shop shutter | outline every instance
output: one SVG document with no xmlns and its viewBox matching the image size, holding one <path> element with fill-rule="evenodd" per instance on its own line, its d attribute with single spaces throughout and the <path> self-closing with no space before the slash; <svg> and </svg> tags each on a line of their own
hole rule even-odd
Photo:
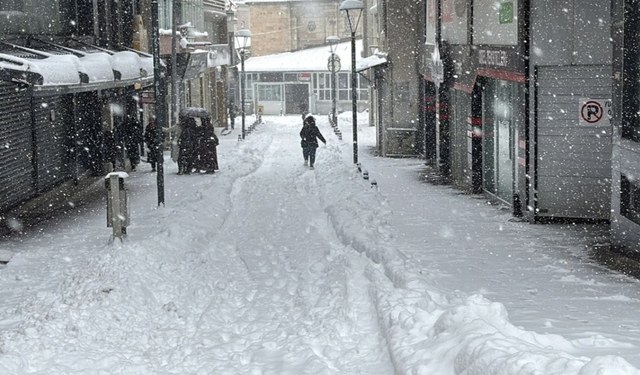
<svg viewBox="0 0 640 375">
<path fill-rule="evenodd" d="M 32 181 L 33 171 L 31 160 L 32 141 L 31 126 L 30 96 L 26 86 L 4 82 L 0 82 L 0 211 L 4 211 L 32 197 L 35 193 Z"/>
<path fill-rule="evenodd" d="M 611 142 L 612 130 L 606 112 L 599 123 L 589 124 L 581 120 L 581 102 L 586 98 L 604 100 L 612 98 L 611 66 L 538 66 L 537 96 L 537 171 L 536 175 L 538 216 L 568 218 L 609 219 L 610 213 L 612 164 L 611 163 L 612 147 Z"/>
<path fill-rule="evenodd" d="M 471 95 L 459 90 L 452 90 L 451 95 L 452 100 L 450 105 L 451 111 L 451 165 L 452 181 L 453 185 L 462 188 L 466 188 L 470 186 L 470 175 L 471 171 L 469 167 L 470 161 L 469 162 L 470 154 L 468 150 L 469 134 L 468 136 L 469 127 L 468 120 L 471 116 Z"/>
<path fill-rule="evenodd" d="M 73 119 L 68 113 L 65 103 L 71 103 L 71 97 L 64 101 L 62 96 L 34 97 L 35 132 L 37 152 L 37 166 L 36 181 L 38 192 L 46 191 L 71 178 L 69 164 L 68 131 L 71 127 Z"/>
</svg>

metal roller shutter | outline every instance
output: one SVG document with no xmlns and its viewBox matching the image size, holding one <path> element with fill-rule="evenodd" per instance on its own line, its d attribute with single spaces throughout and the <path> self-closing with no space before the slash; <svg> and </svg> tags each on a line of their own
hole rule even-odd
<svg viewBox="0 0 640 375">
<path fill-rule="evenodd" d="M 69 164 L 68 131 L 73 120 L 64 104 L 73 102 L 70 97 L 65 101 L 62 96 L 51 96 L 34 98 L 35 133 L 37 152 L 37 165 L 36 182 L 38 192 L 46 191 L 71 178 Z"/>
<path fill-rule="evenodd" d="M 453 185 L 461 188 L 465 188 L 469 187 L 470 174 L 468 144 L 469 140 L 468 131 L 469 126 L 468 120 L 471 116 L 471 96 L 459 90 L 452 90 L 451 95 L 451 144 L 451 159 L 452 179 Z"/>
<path fill-rule="evenodd" d="M 26 86 L 4 82 L 0 82 L 0 211 L 4 211 L 32 197 L 35 193 L 32 181 L 33 171 L 31 160 L 32 143 L 31 122 L 30 96 Z"/>
<path fill-rule="evenodd" d="M 536 187 L 538 215 L 552 217 L 600 219 L 608 219 L 610 215 L 612 156 L 612 129 L 606 114 L 599 123 L 590 124 L 580 121 L 581 111 L 581 102 L 586 98 L 610 100 L 612 95 L 611 66 L 555 66 L 553 67 L 538 67 L 537 97 L 537 159 Z"/>
</svg>

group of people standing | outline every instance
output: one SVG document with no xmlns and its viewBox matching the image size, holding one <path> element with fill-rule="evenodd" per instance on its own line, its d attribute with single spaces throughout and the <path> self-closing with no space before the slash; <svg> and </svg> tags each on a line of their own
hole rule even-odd
<svg viewBox="0 0 640 375">
<path fill-rule="evenodd" d="M 186 175 L 203 172 L 208 174 L 212 174 L 219 169 L 217 157 L 217 148 L 219 140 L 215 133 L 213 125 L 210 116 L 199 117 L 188 115 L 195 113 L 187 111 L 180 115 L 179 123 L 173 127 L 166 129 L 173 132 L 174 138 L 172 145 L 172 159 L 178 163 L 178 175 Z"/>
</svg>

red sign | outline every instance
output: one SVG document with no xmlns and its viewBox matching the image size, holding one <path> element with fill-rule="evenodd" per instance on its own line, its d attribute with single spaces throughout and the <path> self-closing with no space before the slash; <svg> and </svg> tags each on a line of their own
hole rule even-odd
<svg viewBox="0 0 640 375">
<path fill-rule="evenodd" d="M 150 90 L 146 90 L 148 91 L 142 91 L 140 94 L 140 103 L 143 104 L 155 104 L 155 92 Z"/>
</svg>

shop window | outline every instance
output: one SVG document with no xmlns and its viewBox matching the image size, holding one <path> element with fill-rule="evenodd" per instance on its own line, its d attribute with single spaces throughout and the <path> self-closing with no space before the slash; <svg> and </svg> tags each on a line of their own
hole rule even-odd
<svg viewBox="0 0 640 375">
<path fill-rule="evenodd" d="M 358 74 L 358 100 L 364 101 L 369 100 L 368 93 L 369 82 L 368 82 L 367 78 L 363 76 L 360 74 Z"/>
<path fill-rule="evenodd" d="M 640 225 L 640 187 L 636 181 L 631 181 L 626 175 L 621 175 L 621 181 L 620 210 L 620 214 L 630 220 Z"/>
<path fill-rule="evenodd" d="M 279 85 L 259 85 L 258 88 L 258 94 L 259 100 L 264 101 L 281 101 L 282 97 L 281 86 Z"/>
<path fill-rule="evenodd" d="M 248 101 L 252 101 L 253 99 L 253 83 L 259 81 L 259 78 L 257 73 L 246 73 L 245 76 L 245 100 Z"/>
</svg>

